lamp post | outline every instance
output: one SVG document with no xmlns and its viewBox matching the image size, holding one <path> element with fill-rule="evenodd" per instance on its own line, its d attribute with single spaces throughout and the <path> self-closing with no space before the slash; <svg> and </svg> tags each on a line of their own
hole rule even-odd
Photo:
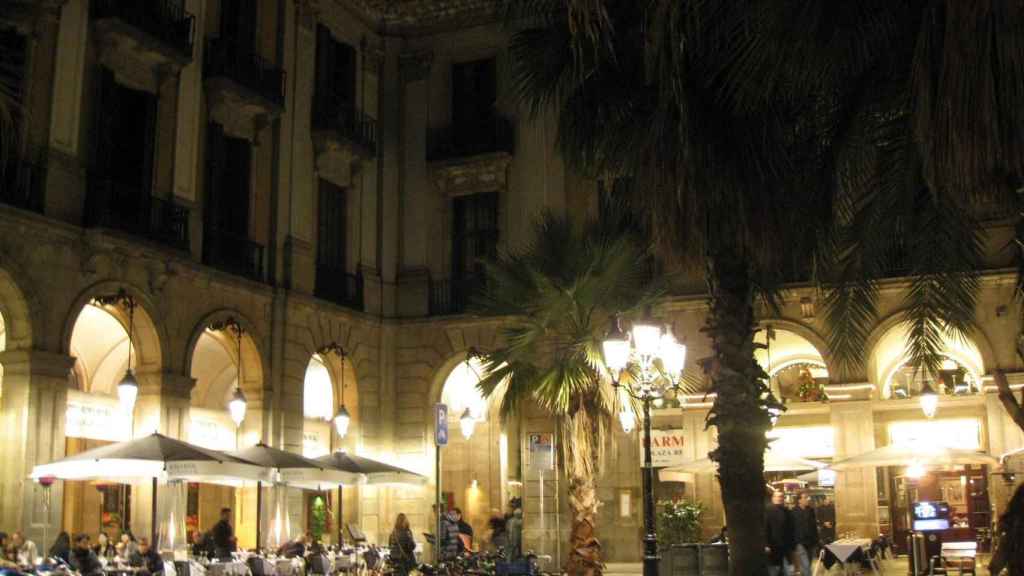
<svg viewBox="0 0 1024 576">
<path fill-rule="evenodd" d="M 611 374 L 615 388 L 625 390 L 631 398 L 641 403 L 643 408 L 643 463 L 644 542 L 643 576 L 658 576 L 658 554 L 653 487 L 654 480 L 651 450 L 651 403 L 660 401 L 667 395 L 676 395 L 680 390 L 686 351 L 685 346 L 677 341 L 669 326 L 664 329 L 648 317 L 634 323 L 630 334 L 623 332 L 616 316 L 612 318 L 612 329 L 602 344 L 605 363 Z M 635 422 L 629 410 L 625 408 L 619 418 L 625 431 L 631 429 Z"/>
</svg>

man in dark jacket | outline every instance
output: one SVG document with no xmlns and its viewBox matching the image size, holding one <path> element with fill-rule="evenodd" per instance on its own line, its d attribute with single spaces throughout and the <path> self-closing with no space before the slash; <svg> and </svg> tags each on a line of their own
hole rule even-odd
<svg viewBox="0 0 1024 576">
<path fill-rule="evenodd" d="M 795 541 L 794 524 L 792 514 L 784 505 L 784 494 L 780 491 L 775 491 L 772 496 L 771 504 L 767 507 L 765 515 L 765 538 L 766 552 L 768 559 L 769 576 L 780 576 L 784 574 L 785 559 L 793 552 Z"/>
<path fill-rule="evenodd" d="M 78 534 L 74 540 L 74 548 L 71 555 L 71 565 L 83 576 L 99 576 L 103 574 L 103 567 L 90 545 L 90 537 L 86 534 Z"/>
<path fill-rule="evenodd" d="M 164 566 L 162 557 L 150 545 L 148 539 L 142 538 L 139 542 L 138 551 L 132 557 L 129 562 L 130 565 L 142 569 L 143 573 L 152 576 L 163 575 L 164 571 Z"/>
<path fill-rule="evenodd" d="M 221 516 L 219 522 L 212 528 L 211 532 L 214 548 L 214 553 L 216 558 L 224 559 L 231 557 L 231 553 L 235 551 L 235 540 L 232 526 L 230 525 L 231 509 L 225 508 L 221 510 Z"/>
<path fill-rule="evenodd" d="M 819 536 L 817 520 L 815 510 L 811 505 L 810 495 L 806 492 L 800 492 L 798 499 L 797 506 L 792 512 L 794 523 L 795 539 L 794 562 L 800 569 L 802 576 L 811 576 L 811 566 L 819 545 Z"/>
<path fill-rule="evenodd" d="M 464 545 L 459 533 L 458 516 L 453 509 L 442 517 L 440 544 L 441 556 L 442 561 L 451 561 L 458 557 L 465 549 Z"/>
</svg>

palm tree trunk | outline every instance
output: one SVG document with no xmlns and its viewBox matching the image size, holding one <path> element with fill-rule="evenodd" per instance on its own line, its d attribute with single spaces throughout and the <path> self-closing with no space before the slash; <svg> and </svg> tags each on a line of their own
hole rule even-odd
<svg viewBox="0 0 1024 576">
<path fill-rule="evenodd" d="M 755 291 L 746 259 L 730 250 L 710 258 L 708 274 L 711 302 L 706 330 L 712 340 L 713 356 L 709 368 L 713 389 L 717 394 L 708 423 L 717 427 L 719 447 L 710 455 L 719 463 L 719 479 L 725 511 L 730 553 L 730 574 L 734 576 L 750 576 L 766 574 L 765 533 L 765 483 L 763 473 L 763 461 L 766 444 L 765 432 L 771 424 L 761 398 L 767 389 L 761 379 L 766 376 L 754 359 L 754 318 L 753 303 Z"/>
<path fill-rule="evenodd" d="M 571 475 L 569 479 L 569 504 L 574 518 L 569 542 L 570 548 L 565 570 L 571 576 L 600 576 L 602 572 L 600 545 L 595 535 L 595 529 L 599 503 L 594 479 L 592 475 Z"/>
</svg>

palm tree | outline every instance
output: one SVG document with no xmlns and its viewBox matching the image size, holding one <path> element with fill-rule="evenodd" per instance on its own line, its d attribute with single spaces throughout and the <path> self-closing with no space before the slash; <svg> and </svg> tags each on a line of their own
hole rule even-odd
<svg viewBox="0 0 1024 576">
<path fill-rule="evenodd" d="M 637 309 L 656 295 L 636 263 L 645 259 L 634 238 L 603 225 L 574 223 L 567 218 L 544 214 L 535 222 L 533 241 L 522 250 L 503 254 L 484 265 L 486 283 L 473 308 L 478 313 L 505 318 L 500 346 L 476 354 L 485 369 L 479 388 L 487 398 L 499 398 L 502 418 L 513 416 L 525 405 L 535 405 L 556 418 L 561 458 L 568 481 L 569 502 L 573 515 L 568 571 L 573 574 L 600 574 L 599 550 L 589 546 L 597 525 L 598 502 L 595 481 L 603 465 L 604 451 L 619 400 L 602 365 L 601 346 L 612 313 Z M 581 555 L 577 550 L 590 550 L 591 555 Z"/>
<path fill-rule="evenodd" d="M 632 204 L 647 222 L 663 255 L 704 272 L 711 304 L 706 329 L 714 350 L 707 367 L 716 399 L 707 423 L 718 428 L 719 448 L 714 451 L 730 534 L 731 574 L 763 574 L 763 455 L 773 399 L 765 385 L 766 376 L 753 359 L 756 301 L 776 302 L 783 282 L 804 279 L 824 292 L 831 350 L 841 375 L 858 366 L 868 331 L 876 319 L 879 281 L 898 273 L 910 277 L 904 304 L 911 361 L 926 370 L 938 371 L 943 334 L 965 335 L 972 329 L 982 254 L 980 227 L 969 208 L 980 200 L 1015 205 L 1014 191 L 1024 182 L 1024 75 L 1024 46 L 1015 35 L 1024 13 L 1019 3 L 891 2 L 823 3 L 807 0 L 770 3 L 583 0 L 522 0 L 509 3 L 518 29 L 509 48 L 517 97 L 533 112 L 557 110 L 559 151 L 574 169 L 591 176 L 631 175 L 637 185 Z"/>
</svg>

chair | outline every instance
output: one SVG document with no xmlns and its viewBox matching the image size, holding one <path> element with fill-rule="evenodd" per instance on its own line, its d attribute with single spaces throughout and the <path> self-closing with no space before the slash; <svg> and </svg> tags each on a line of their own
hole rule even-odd
<svg viewBox="0 0 1024 576">
<path fill-rule="evenodd" d="M 964 541 L 962 542 L 942 542 L 940 556 L 932 558 L 930 574 L 937 575 L 955 574 L 976 576 L 976 560 L 978 544 L 972 541 Z"/>
<path fill-rule="evenodd" d="M 330 576 L 331 572 L 330 563 L 326 556 L 319 554 L 308 556 L 306 567 L 306 573 L 310 575 L 323 576 Z"/>
</svg>

